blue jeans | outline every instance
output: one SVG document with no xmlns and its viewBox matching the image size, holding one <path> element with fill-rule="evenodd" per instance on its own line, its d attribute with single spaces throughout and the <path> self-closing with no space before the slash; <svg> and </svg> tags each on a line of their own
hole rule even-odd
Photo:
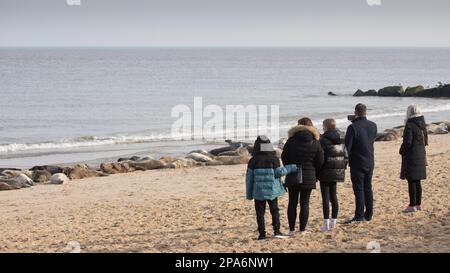
<svg viewBox="0 0 450 273">
<path fill-rule="evenodd" d="M 369 221 L 372 219 L 373 213 L 373 198 L 372 183 L 373 169 L 368 170 L 360 169 L 351 169 L 351 177 L 355 199 L 355 203 L 356 207 L 355 212 L 355 220 L 361 220 L 365 219 Z"/>
</svg>

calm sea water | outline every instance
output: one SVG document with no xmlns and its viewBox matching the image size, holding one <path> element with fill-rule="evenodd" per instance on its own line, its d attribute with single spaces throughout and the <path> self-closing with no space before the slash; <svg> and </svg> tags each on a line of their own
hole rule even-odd
<svg viewBox="0 0 450 273">
<path fill-rule="evenodd" d="M 423 107 L 428 121 L 449 120 L 450 100 L 415 98 L 355 98 L 351 96 L 357 89 L 375 89 L 400 83 L 406 86 L 418 85 L 433 86 L 438 82 L 450 82 L 450 49 L 428 48 L 325 48 L 321 49 L 307 48 L 286 49 L 250 48 L 1 48 L 0 53 L 0 166 L 25 167 L 40 164 L 51 164 L 81 161 L 95 162 L 101 159 L 133 154 L 150 155 L 181 154 L 198 147 L 210 148 L 215 144 L 189 141 L 182 142 L 170 140 L 170 129 L 175 119 L 171 117 L 171 109 L 178 104 L 192 105 L 194 96 L 203 97 L 203 103 L 224 106 L 228 104 L 272 104 L 280 106 L 281 136 L 286 135 L 286 129 L 302 116 L 310 116 L 318 125 L 323 118 L 333 117 L 339 120 L 339 127 L 346 128 L 346 114 L 351 114 L 355 103 L 364 102 L 370 109 L 370 118 L 379 124 L 380 130 L 403 123 L 405 109 L 409 104 L 418 103 Z M 328 97 L 328 91 L 334 91 L 339 97 Z"/>
</svg>

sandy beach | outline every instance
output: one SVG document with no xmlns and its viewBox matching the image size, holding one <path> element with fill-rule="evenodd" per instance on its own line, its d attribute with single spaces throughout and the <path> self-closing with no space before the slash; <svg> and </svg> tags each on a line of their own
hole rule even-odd
<svg viewBox="0 0 450 273">
<path fill-rule="evenodd" d="M 1 213 L 0 224 L 0 252 L 67 252 L 67 242 L 79 241 L 82 252 L 369 252 L 366 248 L 367 243 L 374 241 L 380 243 L 382 252 L 450 252 L 450 216 L 449 212 L 450 176 L 450 135 L 432 135 L 428 152 L 428 179 L 423 184 L 423 211 L 412 214 L 402 214 L 400 210 L 408 204 L 407 183 L 399 179 L 400 159 L 398 152 L 400 141 L 376 142 L 376 168 L 374 176 L 375 214 L 372 222 L 353 226 L 339 225 L 333 232 L 323 233 L 319 231 L 322 220 L 320 189 L 313 191 L 308 228 L 309 234 L 303 235 L 298 234 L 289 239 L 270 238 L 265 242 L 257 241 L 256 223 L 253 201 L 245 201 L 245 165 L 200 167 L 185 169 L 168 169 L 112 175 L 108 177 L 92 178 L 72 181 L 66 185 L 40 185 L 20 190 L 0 192 Z M 340 222 L 352 216 L 354 209 L 354 198 L 348 172 L 347 181 L 338 185 L 338 193 L 340 204 Z M 287 232 L 287 193 L 280 200 L 282 231 Z M 267 231 L 271 234 L 270 215 L 268 210 L 266 214 Z"/>
</svg>

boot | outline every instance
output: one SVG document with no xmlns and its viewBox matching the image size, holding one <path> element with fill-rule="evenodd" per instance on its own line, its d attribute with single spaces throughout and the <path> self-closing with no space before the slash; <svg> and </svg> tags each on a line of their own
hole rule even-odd
<svg viewBox="0 0 450 273">
<path fill-rule="evenodd" d="M 330 220 L 328 219 L 324 219 L 323 226 L 321 227 L 321 231 L 324 232 L 326 232 L 330 230 Z"/>
<path fill-rule="evenodd" d="M 330 224 L 330 230 L 333 229 L 337 226 L 337 219 L 331 219 Z"/>
</svg>

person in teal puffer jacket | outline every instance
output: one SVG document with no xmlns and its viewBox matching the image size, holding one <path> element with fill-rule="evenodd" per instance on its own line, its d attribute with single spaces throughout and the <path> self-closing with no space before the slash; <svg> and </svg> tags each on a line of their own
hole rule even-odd
<svg viewBox="0 0 450 273">
<path fill-rule="evenodd" d="M 258 136 L 255 142 L 251 160 L 249 161 L 246 176 L 246 196 L 248 200 L 255 199 L 255 206 L 259 235 L 258 240 L 264 240 L 266 237 L 264 216 L 266 208 L 266 203 L 268 203 L 272 217 L 272 223 L 275 237 L 282 237 L 283 235 L 280 230 L 280 226 L 278 202 L 278 197 L 282 196 L 286 191 L 282 183 L 280 178 L 288 174 L 297 172 L 297 166 L 294 164 L 281 167 L 280 162 L 276 155 L 270 140 L 265 136 Z"/>
</svg>

